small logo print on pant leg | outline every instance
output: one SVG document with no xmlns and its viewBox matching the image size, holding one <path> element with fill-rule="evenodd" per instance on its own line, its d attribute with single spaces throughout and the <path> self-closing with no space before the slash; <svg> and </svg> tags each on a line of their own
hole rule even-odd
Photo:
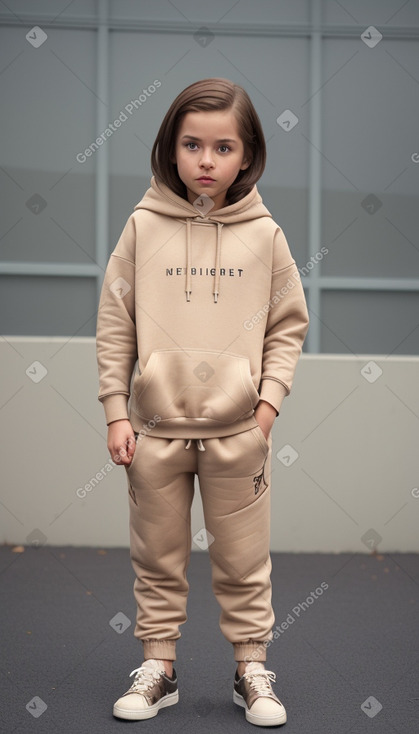
<svg viewBox="0 0 419 734">
<path fill-rule="evenodd" d="M 264 475 L 264 471 L 266 460 L 263 466 L 261 473 L 253 477 L 254 494 L 257 495 L 262 486 L 262 491 L 264 491 L 268 486 L 268 484 L 265 479 Z"/>
</svg>

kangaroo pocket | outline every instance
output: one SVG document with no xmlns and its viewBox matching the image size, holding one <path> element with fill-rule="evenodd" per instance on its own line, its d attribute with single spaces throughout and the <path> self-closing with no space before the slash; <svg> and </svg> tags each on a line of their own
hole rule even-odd
<svg viewBox="0 0 419 734">
<path fill-rule="evenodd" d="M 153 351 L 142 373 L 135 375 L 132 392 L 132 408 L 142 420 L 156 419 L 156 415 L 163 421 L 173 421 L 185 423 L 202 421 L 206 425 L 229 424 L 251 415 L 259 399 L 259 395 L 251 376 L 249 360 L 245 357 L 214 351 L 169 349 Z"/>
</svg>

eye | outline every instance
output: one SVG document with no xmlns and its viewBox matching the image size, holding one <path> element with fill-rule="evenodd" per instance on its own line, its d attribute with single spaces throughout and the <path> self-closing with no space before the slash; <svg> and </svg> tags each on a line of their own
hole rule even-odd
<svg viewBox="0 0 419 734">
<path fill-rule="evenodd" d="M 222 153 L 226 152 L 231 150 L 229 146 L 225 145 L 221 145 L 219 148 Z"/>
<path fill-rule="evenodd" d="M 189 150 L 196 150 L 197 148 L 197 144 L 194 142 L 189 142 L 185 144 L 185 147 Z"/>
</svg>

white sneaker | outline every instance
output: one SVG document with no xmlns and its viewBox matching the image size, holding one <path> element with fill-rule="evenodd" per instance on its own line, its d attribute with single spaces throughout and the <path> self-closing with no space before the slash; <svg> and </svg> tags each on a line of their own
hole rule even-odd
<svg viewBox="0 0 419 734">
<path fill-rule="evenodd" d="M 130 689 L 120 698 L 115 703 L 113 709 L 113 715 L 119 718 L 131 720 L 142 720 L 156 716 L 160 708 L 176 704 L 179 698 L 176 673 L 173 668 L 172 679 L 166 675 L 163 661 L 154 659 L 148 659 L 137 669 L 133 670 L 130 676 L 135 675 L 134 681 Z"/>
<path fill-rule="evenodd" d="M 244 674 L 240 678 L 236 670 L 234 683 L 233 700 L 237 705 L 244 707 L 246 720 L 253 724 L 261 726 L 274 726 L 284 724 L 288 718 L 284 706 L 274 693 L 271 686 L 271 681 L 276 681 L 276 676 L 274 672 L 265 670 L 263 663 L 251 662 L 246 665 Z"/>
</svg>

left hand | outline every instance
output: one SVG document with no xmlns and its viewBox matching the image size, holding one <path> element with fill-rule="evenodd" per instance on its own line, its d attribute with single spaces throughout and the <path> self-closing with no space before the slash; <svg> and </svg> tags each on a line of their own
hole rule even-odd
<svg viewBox="0 0 419 734">
<path fill-rule="evenodd" d="M 268 440 L 274 421 L 276 417 L 276 410 L 271 404 L 264 400 L 260 400 L 255 409 L 254 416 L 262 431 L 267 441 Z"/>
</svg>

